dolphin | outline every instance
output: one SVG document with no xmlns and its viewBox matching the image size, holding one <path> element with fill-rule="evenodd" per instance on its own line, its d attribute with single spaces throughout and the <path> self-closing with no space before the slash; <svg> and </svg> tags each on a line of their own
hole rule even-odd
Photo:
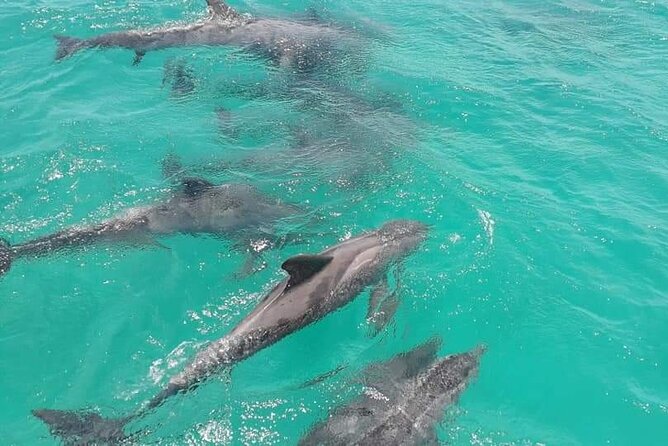
<svg viewBox="0 0 668 446">
<path fill-rule="evenodd" d="M 298 181 L 317 180 L 319 187 L 323 182 L 342 189 L 373 187 L 378 183 L 378 176 L 392 171 L 392 164 L 410 152 L 417 142 L 418 127 L 399 108 L 399 104 L 382 93 L 378 99 L 368 98 L 342 86 L 333 85 L 316 77 L 290 76 L 274 76 L 263 83 L 222 82 L 220 91 L 226 96 L 235 96 L 248 100 L 264 97 L 290 107 L 280 115 L 281 124 L 278 136 L 276 126 L 267 126 L 267 122 L 244 118 L 243 112 L 235 116 L 228 109 L 217 110 L 219 133 L 226 138 L 238 138 L 242 135 L 254 135 L 258 132 L 269 132 L 274 138 L 271 144 L 257 150 L 242 151 L 223 157 L 211 157 L 193 164 L 184 169 L 192 175 L 215 175 L 219 172 L 239 169 L 266 174 L 270 172 L 280 176 L 297 171 L 310 173 L 301 177 Z"/>
<path fill-rule="evenodd" d="M 0 239 L 0 275 L 8 271 L 15 259 L 45 256 L 63 251 L 74 250 L 101 243 L 124 243 L 128 244 L 143 243 L 156 244 L 155 237 L 178 233 L 211 234 L 231 237 L 240 242 L 251 241 L 259 229 L 269 228 L 273 222 L 299 212 L 297 207 L 263 195 L 254 187 L 244 184 L 231 184 L 215 185 L 201 178 L 183 178 L 180 186 L 169 199 L 162 203 L 128 209 L 121 215 L 95 225 L 69 228 L 12 246 L 6 240 Z"/>
<path fill-rule="evenodd" d="M 332 411 L 326 419 L 314 425 L 300 441 L 299 446 L 319 445 L 323 446 L 400 445 L 439 445 L 434 427 L 442 417 L 445 408 L 454 402 L 477 372 L 480 358 L 484 351 L 483 346 L 468 352 L 452 355 L 436 360 L 436 354 L 440 344 L 440 339 L 434 339 L 386 362 L 372 365 L 363 374 L 364 391 L 359 397 Z"/>
<path fill-rule="evenodd" d="M 207 17 L 194 23 L 160 27 L 147 30 L 133 30 L 114 32 L 86 39 L 55 35 L 58 45 L 55 58 L 61 60 L 81 50 L 91 48 L 126 48 L 135 51 L 135 65 L 141 61 L 146 52 L 174 47 L 206 45 L 211 46 L 229 45 L 239 47 L 274 61 L 283 66 L 290 66 L 301 71 L 306 70 L 330 57 L 336 46 L 345 40 L 350 40 L 350 32 L 313 20 L 296 20 L 269 18 L 253 18 L 240 14 L 221 0 L 207 0 L 209 12 Z"/>
<path fill-rule="evenodd" d="M 93 412 L 67 411 L 44 409 L 34 410 L 33 414 L 45 422 L 53 434 L 70 443 L 85 440 L 93 444 L 122 442 L 128 438 L 124 430 L 126 423 L 144 416 L 147 412 L 160 406 L 170 397 L 192 390 L 211 376 L 267 347 L 349 303 L 366 288 L 383 282 L 388 269 L 417 248 L 426 237 L 428 228 L 420 222 L 398 220 L 387 223 L 378 229 L 347 240 L 317 254 L 298 255 L 288 259 L 281 266 L 288 273 L 288 277 L 275 285 L 254 309 L 225 336 L 212 342 L 200 351 L 184 370 L 171 378 L 165 388 L 132 414 L 123 418 L 106 419 Z"/>
</svg>

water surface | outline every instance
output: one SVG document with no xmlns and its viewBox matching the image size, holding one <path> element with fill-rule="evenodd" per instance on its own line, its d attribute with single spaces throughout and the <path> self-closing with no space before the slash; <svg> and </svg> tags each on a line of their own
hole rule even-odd
<svg viewBox="0 0 668 446">
<path fill-rule="evenodd" d="M 445 340 L 440 354 L 463 351 L 483 342 L 488 348 L 478 378 L 439 424 L 439 438 L 447 444 L 661 445 L 668 436 L 668 206 L 668 6 L 661 2 L 624 1 L 406 2 L 234 2 L 243 11 L 284 16 L 303 13 L 309 5 L 331 19 L 362 30 L 364 57 L 351 56 L 347 70 L 327 79 L 351 94 L 280 88 L 286 77 L 263 62 L 230 49 L 187 48 L 150 53 L 135 68 L 130 51 L 89 51 L 55 64 L 53 33 L 79 36 L 199 17 L 204 1 L 149 2 L 7 1 L 0 4 L 0 130 L 0 235 L 15 243 L 74 224 L 98 221 L 132 205 L 149 203 L 167 193 L 172 184 L 162 174 L 161 161 L 172 153 L 214 182 L 242 181 L 309 208 L 317 238 L 265 253 L 263 270 L 241 280 L 236 274 L 246 257 L 223 239 L 182 235 L 160 240 L 166 248 L 101 248 L 17 263 L 0 282 L 0 436 L 5 444 L 54 445 L 44 425 L 30 414 L 31 408 L 96 408 L 109 415 L 126 413 L 151 396 L 208 341 L 222 336 L 251 309 L 281 274 L 279 265 L 293 253 L 316 251 L 394 218 L 415 218 L 432 225 L 431 236 L 421 251 L 407 260 L 401 279 L 402 303 L 391 326 L 374 339 L 368 336 L 365 295 L 337 313 L 267 349 L 187 397 L 174 399 L 141 423 L 151 432 L 141 440 L 153 444 L 293 444 L 312 424 L 348 397 L 347 379 L 370 361 L 386 358 L 438 334 Z M 194 73 L 195 90 L 175 96 L 163 82 L 163 64 L 176 59 L 185 61 Z M 350 368 L 318 385 L 301 389 L 301 383 L 346 363 Z M 230 111 L 221 124 L 219 108 Z"/>
</svg>

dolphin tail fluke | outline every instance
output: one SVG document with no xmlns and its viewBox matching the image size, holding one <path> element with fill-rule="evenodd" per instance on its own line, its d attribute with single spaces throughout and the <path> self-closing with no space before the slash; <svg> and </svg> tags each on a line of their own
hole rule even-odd
<svg viewBox="0 0 668 446">
<path fill-rule="evenodd" d="M 11 266 L 12 260 L 12 252 L 9 244 L 5 239 L 0 238 L 0 276 L 9 270 Z"/>
<path fill-rule="evenodd" d="M 62 35 L 54 35 L 57 42 L 57 47 L 55 59 L 57 61 L 65 58 L 70 56 L 85 46 L 85 40 Z"/>
<path fill-rule="evenodd" d="M 66 444 L 118 444 L 131 438 L 124 433 L 124 427 L 131 418 L 106 419 L 93 412 L 75 411 L 66 411 L 47 409 L 32 410 L 33 415 L 44 422 L 53 436 L 58 437 Z"/>
</svg>

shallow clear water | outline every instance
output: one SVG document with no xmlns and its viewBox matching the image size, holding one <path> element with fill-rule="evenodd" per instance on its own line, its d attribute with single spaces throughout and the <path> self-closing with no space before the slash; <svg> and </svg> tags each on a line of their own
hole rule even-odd
<svg viewBox="0 0 668 446">
<path fill-rule="evenodd" d="M 415 218 L 432 225 L 428 243 L 407 261 L 401 278 L 402 304 L 389 328 L 373 339 L 364 320 L 367 296 L 258 354 L 188 396 L 175 398 L 140 423 L 151 433 L 140 441 L 155 444 L 293 444 L 311 425 L 348 397 L 348 379 L 367 363 L 401 352 L 434 335 L 443 337 L 442 355 L 487 344 L 479 375 L 439 425 L 439 439 L 450 444 L 661 445 L 668 436 L 668 18 L 666 3 L 633 1 L 403 2 L 313 2 L 326 18 L 360 29 L 362 43 L 328 78 L 332 89 L 297 85 L 275 68 L 232 49 L 188 48 L 149 53 L 138 67 L 129 51 L 87 51 L 55 64 L 53 33 L 79 36 L 200 17 L 204 1 L 110 1 L 99 3 L 69 0 L 42 2 L 9 0 L 0 4 L 0 131 L 0 235 L 16 243 L 78 223 L 99 221 L 133 205 L 151 203 L 170 192 L 160 164 L 169 154 L 178 156 L 185 167 L 215 182 L 242 181 L 308 210 L 309 215 L 289 228 L 314 234 L 306 242 L 266 251 L 261 272 L 243 278 L 237 274 L 246 257 L 231 241 L 213 237 L 181 235 L 160 239 L 161 246 L 104 247 L 16 263 L 0 282 L 0 436 L 3 444 L 55 444 L 44 425 L 30 414 L 31 408 L 95 408 L 107 415 L 127 413 L 157 392 L 206 342 L 226 334 L 282 275 L 279 264 L 293 253 L 316 251 L 394 218 Z M 177 60 L 191 69 L 195 90 L 179 94 L 163 83 L 163 64 Z M 307 5 L 297 0 L 270 6 L 258 1 L 232 4 L 260 15 L 302 15 Z M 306 389 L 300 384 L 346 363 L 347 371 Z"/>
</svg>

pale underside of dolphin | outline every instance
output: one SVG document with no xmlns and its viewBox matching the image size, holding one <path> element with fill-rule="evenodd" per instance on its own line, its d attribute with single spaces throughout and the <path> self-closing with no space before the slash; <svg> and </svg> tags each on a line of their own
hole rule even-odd
<svg viewBox="0 0 668 446">
<path fill-rule="evenodd" d="M 170 379 L 166 387 L 136 411 L 124 418 L 106 419 L 95 413 L 89 412 L 44 409 L 34 410 L 33 414 L 44 421 L 53 435 L 59 436 L 68 444 L 116 444 L 129 438 L 125 430 L 126 423 L 139 419 L 174 395 L 192 390 L 211 376 L 245 359 L 349 303 L 367 287 L 374 286 L 369 308 L 369 319 L 373 320 L 376 312 L 391 313 L 396 310 L 396 292 L 380 297 L 377 289 L 384 290 L 388 269 L 414 251 L 427 236 L 427 227 L 418 221 L 391 221 L 378 229 L 347 240 L 315 255 L 299 255 L 286 260 L 281 267 L 290 275 L 275 286 L 257 306 L 224 337 L 212 342 L 198 353 L 192 362 Z"/>
<path fill-rule="evenodd" d="M 98 48 L 125 48 L 135 52 L 135 63 L 139 63 L 147 52 L 169 48 L 191 46 L 217 46 L 226 45 L 238 47 L 267 58 L 283 66 L 289 66 L 299 70 L 307 70 L 332 56 L 334 48 L 352 37 L 349 32 L 314 20 L 297 20 L 270 18 L 253 18 L 240 14 L 221 0 L 207 0 L 209 15 L 204 19 L 193 23 L 159 27 L 147 30 L 133 30 L 113 32 L 86 39 L 57 35 L 58 47 L 56 53 L 56 60 L 63 59 L 83 49 Z"/>
<path fill-rule="evenodd" d="M 299 213 L 298 207 L 264 195 L 252 186 L 243 184 L 232 184 L 214 185 L 200 178 L 186 178 L 168 200 L 157 204 L 129 209 L 121 215 L 98 224 L 69 228 L 12 246 L 6 241 L 0 238 L 0 275 L 10 269 L 12 262 L 18 259 L 41 257 L 101 244 L 140 244 L 157 245 L 156 237 L 180 233 L 191 234 L 208 234 L 230 238 L 239 244 L 252 241 L 253 237 L 262 236 L 266 238 L 273 237 L 272 226 L 280 219 Z"/>
</svg>

